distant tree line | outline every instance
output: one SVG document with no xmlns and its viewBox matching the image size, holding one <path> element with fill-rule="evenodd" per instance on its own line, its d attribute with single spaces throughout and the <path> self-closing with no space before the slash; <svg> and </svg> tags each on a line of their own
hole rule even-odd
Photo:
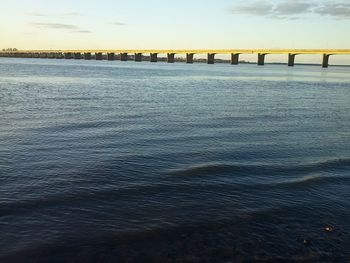
<svg viewBox="0 0 350 263">
<path fill-rule="evenodd" d="M 2 51 L 18 51 L 18 49 L 16 48 L 6 48 L 2 49 Z"/>
</svg>

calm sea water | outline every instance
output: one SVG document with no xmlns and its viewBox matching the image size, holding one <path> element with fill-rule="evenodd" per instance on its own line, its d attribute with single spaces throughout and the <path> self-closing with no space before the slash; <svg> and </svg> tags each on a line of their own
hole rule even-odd
<svg viewBox="0 0 350 263">
<path fill-rule="evenodd" d="M 225 65 L 146 63 L 125 62 L 16 59 L 0 58 L 0 262 L 217 262 L 267 260 L 346 262 L 350 260 L 350 68 L 334 67 L 325 70 L 315 66 L 298 66 L 291 68 L 281 65 L 267 65 L 263 67 L 252 65 Z M 323 230 L 329 223 L 334 227 L 333 233 Z"/>
</svg>

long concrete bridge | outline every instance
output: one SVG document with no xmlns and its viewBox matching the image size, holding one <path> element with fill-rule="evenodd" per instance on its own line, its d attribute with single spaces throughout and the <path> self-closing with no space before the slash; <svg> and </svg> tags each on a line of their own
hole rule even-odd
<svg viewBox="0 0 350 263">
<path fill-rule="evenodd" d="M 119 50 L 29 50 L 7 51 L 0 51 L 0 57 L 34 58 L 76 59 L 83 59 L 88 60 L 93 59 L 100 60 L 105 59 L 110 60 L 114 60 L 118 59 L 122 61 L 128 61 L 128 55 L 133 55 L 134 61 L 141 62 L 144 54 L 148 54 L 150 62 L 158 62 L 158 54 L 166 54 L 168 63 L 175 63 L 175 54 L 186 55 L 186 63 L 194 63 L 194 55 L 207 55 L 207 64 L 214 64 L 215 60 L 215 55 L 220 54 L 231 54 L 231 64 L 236 66 L 239 62 L 239 56 L 242 54 L 257 54 L 257 65 L 264 65 L 266 55 L 275 54 L 283 54 L 287 55 L 288 61 L 288 66 L 294 66 L 295 62 L 295 56 L 303 54 L 317 54 L 322 56 L 322 67 L 327 68 L 329 65 L 329 57 L 332 55 L 350 55 L 350 49 L 230 49 L 204 50 L 187 49 L 189 50 L 146 50 L 123 49 Z"/>
</svg>

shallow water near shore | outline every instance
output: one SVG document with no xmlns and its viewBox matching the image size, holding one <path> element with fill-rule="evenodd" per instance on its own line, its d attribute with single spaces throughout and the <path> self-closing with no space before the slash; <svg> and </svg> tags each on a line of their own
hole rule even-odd
<svg viewBox="0 0 350 263">
<path fill-rule="evenodd" d="M 253 65 L 200 64 L 98 61 L 0 58 L 0 262 L 250 262 L 256 260 L 277 260 L 327 262 L 332 261 L 345 262 L 350 260 L 350 67 L 332 67 L 325 69 L 315 66 L 301 66 L 267 65 L 260 67 Z M 336 231 L 328 232 L 323 229 L 329 223 Z M 303 240 L 311 240 L 306 246 Z"/>
</svg>

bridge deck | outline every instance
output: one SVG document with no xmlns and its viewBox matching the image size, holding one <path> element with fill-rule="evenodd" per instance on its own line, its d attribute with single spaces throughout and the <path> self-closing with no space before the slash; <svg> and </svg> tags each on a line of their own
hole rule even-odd
<svg viewBox="0 0 350 263">
<path fill-rule="evenodd" d="M 166 54 L 170 53 L 179 54 L 186 54 L 190 53 L 197 54 L 262 54 L 324 54 L 335 55 L 337 54 L 350 55 L 350 49 L 163 49 L 165 50 L 159 49 L 110 49 L 100 50 L 92 49 L 66 50 L 61 49 L 57 50 L 29 50 L 7 51 L 0 51 L 0 53 L 52 53 L 149 53 Z"/>
</svg>

